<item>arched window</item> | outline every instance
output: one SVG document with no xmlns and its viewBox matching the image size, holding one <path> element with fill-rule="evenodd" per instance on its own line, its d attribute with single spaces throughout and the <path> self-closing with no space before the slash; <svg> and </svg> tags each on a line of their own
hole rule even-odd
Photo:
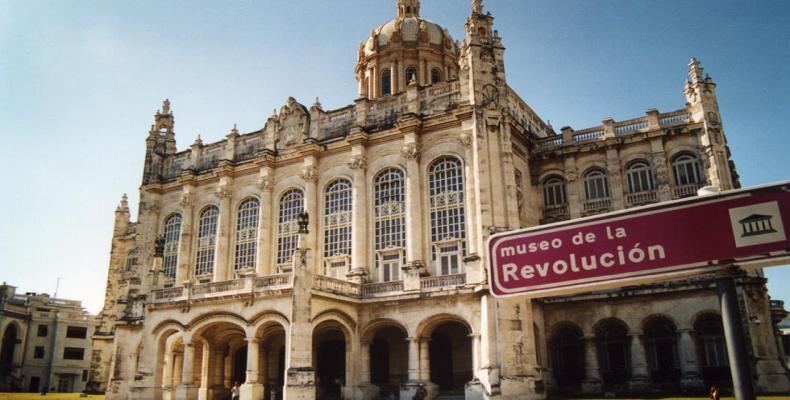
<svg viewBox="0 0 790 400">
<path fill-rule="evenodd" d="M 611 319 L 602 322 L 600 327 L 597 331 L 596 336 L 602 377 L 605 385 L 609 386 L 626 382 L 630 376 L 630 359 L 628 329 L 624 323 L 615 319 Z"/>
<path fill-rule="evenodd" d="M 586 200 L 606 199 L 610 197 L 608 178 L 607 174 L 603 171 L 599 169 L 593 169 L 593 170 L 586 172 L 583 177 Z"/>
<path fill-rule="evenodd" d="M 417 76 L 417 71 L 416 67 L 407 67 L 405 71 L 405 81 L 407 85 L 412 83 L 410 82 L 414 81 L 416 83 L 418 79 Z"/>
<path fill-rule="evenodd" d="M 374 248 L 376 252 L 376 266 L 379 272 L 379 277 L 381 281 L 399 280 L 399 274 L 405 253 L 406 240 L 405 235 L 405 187 L 403 171 L 395 168 L 389 168 L 380 172 L 374 179 L 374 197 L 375 217 Z"/>
<path fill-rule="evenodd" d="M 680 371 L 678 367 L 677 348 L 677 335 L 675 327 L 673 323 L 665 318 L 653 318 L 645 324 L 645 332 L 647 356 L 651 376 L 654 383 L 667 383 L 678 382 L 680 377 Z"/>
<path fill-rule="evenodd" d="M 300 189 L 291 189 L 282 195 L 280 199 L 278 214 L 277 258 L 276 261 L 280 265 L 289 263 L 297 245 L 298 237 L 298 224 L 296 219 L 298 214 L 304 210 L 303 200 L 304 196 Z"/>
<path fill-rule="evenodd" d="M 200 276 L 212 274 L 214 270 L 215 250 L 218 218 L 219 212 L 217 206 L 209 206 L 200 214 L 197 242 L 197 249 L 195 271 L 195 276 Z"/>
<path fill-rule="evenodd" d="M 571 323 L 567 323 L 562 325 L 555 330 L 549 343 L 551 358 L 551 364 L 554 380 L 558 385 L 565 386 L 578 387 L 584 375 L 584 351 L 582 339 L 583 335 L 581 329 Z"/>
<path fill-rule="evenodd" d="M 629 193 L 636 193 L 650 191 L 655 189 L 655 183 L 652 169 L 646 161 L 640 160 L 631 163 L 627 168 L 626 173 Z"/>
<path fill-rule="evenodd" d="M 463 169 L 461 161 L 456 157 L 444 156 L 433 162 L 429 170 L 429 184 L 432 256 L 436 274 L 441 275 L 460 273 L 460 264 L 462 255 L 465 254 L 465 219 Z"/>
<path fill-rule="evenodd" d="M 347 265 L 347 257 L 351 252 L 351 244 L 352 194 L 352 183 L 346 179 L 340 179 L 331 183 L 326 187 L 325 194 L 324 217 L 324 257 L 337 257 L 327 261 L 325 274 L 338 278 L 344 277 Z"/>
<path fill-rule="evenodd" d="M 698 159 L 696 156 L 685 153 L 674 157 L 672 163 L 672 167 L 675 185 L 684 185 L 699 184 L 703 183 L 700 164 Z"/>
<path fill-rule="evenodd" d="M 441 71 L 437 68 L 435 68 L 431 70 L 431 83 L 434 84 L 439 83 L 441 80 Z"/>
<path fill-rule="evenodd" d="M 181 224 L 182 222 L 182 218 L 180 214 L 173 214 L 167 218 L 164 227 L 164 240 L 165 238 L 163 257 L 163 273 L 166 278 L 173 279 L 176 277 L 176 272 L 177 266 Z"/>
<path fill-rule="evenodd" d="M 720 316 L 710 313 L 701 315 L 696 321 L 694 325 L 697 341 L 697 346 L 703 377 L 706 383 L 726 382 L 732 379 L 729 370 L 729 363 L 727 351 L 724 339 L 723 328 Z"/>
<path fill-rule="evenodd" d="M 234 269 L 255 268 L 256 263 L 258 228 L 260 209 L 259 201 L 255 198 L 249 198 L 241 203 L 238 209 L 236 231 L 236 239 L 234 263 Z"/>
<path fill-rule="evenodd" d="M 544 206 L 548 207 L 553 206 L 563 205 L 567 204 L 565 181 L 561 177 L 555 176 L 551 176 L 544 180 L 543 186 Z"/>
<path fill-rule="evenodd" d="M 383 96 L 390 95 L 392 94 L 392 75 L 390 70 L 388 68 L 382 72 L 381 77 L 381 87 Z"/>
</svg>

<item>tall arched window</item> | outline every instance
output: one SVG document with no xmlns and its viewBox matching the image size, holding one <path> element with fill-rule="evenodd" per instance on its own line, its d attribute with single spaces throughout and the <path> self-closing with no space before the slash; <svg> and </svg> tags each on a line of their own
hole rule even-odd
<svg viewBox="0 0 790 400">
<path fill-rule="evenodd" d="M 390 95 L 392 94 L 392 76 L 391 72 L 388 68 L 381 73 L 381 90 L 383 96 Z"/>
<path fill-rule="evenodd" d="M 374 179 L 374 195 L 375 219 L 374 246 L 376 253 L 376 264 L 379 274 L 379 279 L 382 281 L 399 280 L 399 274 L 405 253 L 406 240 L 405 235 L 405 187 L 403 171 L 395 168 L 389 168 L 380 172 Z"/>
<path fill-rule="evenodd" d="M 298 230 L 297 215 L 302 212 L 304 207 L 303 202 L 304 197 L 303 192 L 299 189 L 291 189 L 282 195 L 280 199 L 278 214 L 277 258 L 276 261 L 280 265 L 289 263 L 297 245 L 298 239 Z"/>
<path fill-rule="evenodd" d="M 544 180 L 543 186 L 544 204 L 547 207 L 563 205 L 567 204 L 565 181 L 560 176 L 550 176 Z"/>
<path fill-rule="evenodd" d="M 672 162 L 672 167 L 675 185 L 682 185 L 699 184 L 703 183 L 700 165 L 698 158 L 691 154 L 684 153 L 675 157 Z"/>
<path fill-rule="evenodd" d="M 215 252 L 217 226 L 219 211 L 216 206 L 208 206 L 200 215 L 197 242 L 197 246 L 195 274 L 197 276 L 212 274 L 214 270 Z"/>
<path fill-rule="evenodd" d="M 601 326 L 597 329 L 596 336 L 602 377 L 605 385 L 609 386 L 626 382 L 630 376 L 630 356 L 629 347 L 628 328 L 622 321 L 615 319 L 610 319 L 600 323 Z"/>
<path fill-rule="evenodd" d="M 241 203 L 238 209 L 236 231 L 236 239 L 234 263 L 234 269 L 255 268 L 256 262 L 257 246 L 258 228 L 260 209 L 259 201 L 255 198 L 249 198 Z"/>
<path fill-rule="evenodd" d="M 182 221 L 182 218 L 180 214 L 173 214 L 167 218 L 164 227 L 164 238 L 165 240 L 163 256 L 163 271 L 165 277 L 171 279 L 175 278 L 176 274 L 181 225 Z"/>
<path fill-rule="evenodd" d="M 645 325 L 645 332 L 647 356 L 651 376 L 654 383 L 667 383 L 678 382 L 680 375 L 680 371 L 678 367 L 677 348 L 677 333 L 674 324 L 667 319 L 658 317 L 650 319 Z"/>
<path fill-rule="evenodd" d="M 439 83 L 441 80 L 441 71 L 437 68 L 435 68 L 431 70 L 431 83 L 434 84 Z"/>
<path fill-rule="evenodd" d="M 607 174 L 603 171 L 599 169 L 594 169 L 585 173 L 583 177 L 583 181 L 585 192 L 585 196 L 587 200 L 606 199 L 610 197 L 608 178 Z"/>
<path fill-rule="evenodd" d="M 340 179 L 329 184 L 325 190 L 324 221 L 324 257 L 331 258 L 326 260 L 325 274 L 338 278 L 344 277 L 347 265 L 347 257 L 351 254 L 352 183 L 346 179 Z"/>
<path fill-rule="evenodd" d="M 436 275 L 443 275 L 460 273 L 461 258 L 465 251 L 465 219 L 463 169 L 461 161 L 456 157 L 445 156 L 438 159 L 431 164 L 429 171 L 429 186 L 432 254 Z"/>
<path fill-rule="evenodd" d="M 708 383 L 722 382 L 731 380 L 731 376 L 729 370 L 729 363 L 727 351 L 724 339 L 723 327 L 720 316 L 712 313 L 702 314 L 696 321 L 694 325 L 697 341 L 697 348 L 700 359 L 703 378 Z"/>
<path fill-rule="evenodd" d="M 414 81 L 416 83 L 418 79 L 417 76 L 417 71 L 416 67 L 407 67 L 405 71 L 405 81 L 407 85 L 412 83 L 410 82 Z"/>
<path fill-rule="evenodd" d="M 628 188 L 629 193 L 636 193 L 650 191 L 655 189 L 655 183 L 652 169 L 646 161 L 640 160 L 632 162 L 627 168 L 626 173 Z"/>
<path fill-rule="evenodd" d="M 551 358 L 551 365 L 554 379 L 558 385 L 565 386 L 578 387 L 584 375 L 584 351 L 582 339 L 583 335 L 581 329 L 575 325 L 566 322 L 555 330 L 549 343 Z"/>
</svg>

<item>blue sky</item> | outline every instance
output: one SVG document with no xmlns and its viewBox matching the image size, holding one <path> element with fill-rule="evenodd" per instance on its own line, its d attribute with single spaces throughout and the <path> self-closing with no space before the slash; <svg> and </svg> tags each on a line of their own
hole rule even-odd
<svg viewBox="0 0 790 400">
<path fill-rule="evenodd" d="M 220 140 L 236 122 L 243 133 L 261 128 L 269 114 L 290 96 L 309 106 L 318 96 L 326 110 L 351 104 L 357 91 L 354 76 L 357 46 L 375 26 L 395 17 L 394 0 L 295 1 L 175 1 L 159 2 L 0 0 L 0 155 L 6 165 L 1 169 L 0 278 L 24 291 L 54 292 L 57 277 L 62 277 L 59 296 L 83 300 L 91 312 L 99 311 L 103 300 L 114 210 L 121 195 L 128 192 L 135 216 L 142 169 L 145 138 L 154 113 L 168 97 L 175 113 L 178 148 L 185 149 L 199 133 L 205 142 Z M 684 108 L 683 85 L 690 56 L 696 56 L 717 83 L 723 123 L 744 186 L 790 179 L 790 136 L 784 119 L 790 112 L 790 27 L 790 1 L 567 1 L 486 0 L 485 7 L 493 16 L 506 48 L 505 60 L 508 83 L 542 116 L 557 129 L 568 124 L 578 129 L 600 124 L 605 116 L 620 120 L 641 116 L 648 107 L 667 111 Z M 463 24 L 469 12 L 469 0 L 423 0 L 422 15 L 448 28 L 455 39 L 463 39 Z M 786 266 L 768 270 L 771 297 L 790 300 L 790 278 Z"/>
</svg>

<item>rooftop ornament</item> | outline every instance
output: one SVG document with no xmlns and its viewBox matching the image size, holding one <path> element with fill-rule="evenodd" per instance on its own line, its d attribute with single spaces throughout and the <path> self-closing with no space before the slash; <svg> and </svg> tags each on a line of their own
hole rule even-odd
<svg viewBox="0 0 790 400">
<path fill-rule="evenodd" d="M 307 212 L 301 211 L 297 216 L 297 221 L 299 228 L 298 233 L 302 234 L 303 232 L 304 234 L 308 233 L 309 214 Z"/>
</svg>

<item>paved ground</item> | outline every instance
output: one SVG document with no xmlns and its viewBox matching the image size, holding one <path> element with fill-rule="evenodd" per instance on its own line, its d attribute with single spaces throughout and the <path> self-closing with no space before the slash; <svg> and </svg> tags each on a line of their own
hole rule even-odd
<svg viewBox="0 0 790 400">
<path fill-rule="evenodd" d="M 50 400 L 72 400 L 83 399 L 102 400 L 106 397 L 103 395 L 89 395 L 86 397 L 80 397 L 79 393 L 66 394 L 62 393 L 50 393 L 44 396 L 38 393 L 0 393 L 0 399 L 5 400 L 36 400 L 34 399 L 43 400 L 43 399 Z"/>
</svg>

